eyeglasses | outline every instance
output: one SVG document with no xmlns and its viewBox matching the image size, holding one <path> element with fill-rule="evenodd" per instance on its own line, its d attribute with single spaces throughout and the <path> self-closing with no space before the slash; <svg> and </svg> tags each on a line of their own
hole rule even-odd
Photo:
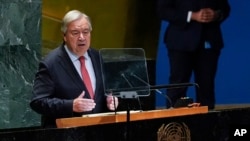
<svg viewBox="0 0 250 141">
<path fill-rule="evenodd" d="M 69 32 L 73 37 L 79 37 L 82 33 L 82 36 L 86 37 L 87 36 L 90 34 L 90 30 L 88 29 L 81 31 L 77 30 L 73 30 Z"/>
</svg>

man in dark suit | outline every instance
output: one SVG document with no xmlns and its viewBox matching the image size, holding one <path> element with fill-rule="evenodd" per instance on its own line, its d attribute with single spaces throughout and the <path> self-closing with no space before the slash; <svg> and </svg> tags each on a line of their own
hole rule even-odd
<svg viewBox="0 0 250 141">
<path fill-rule="evenodd" d="M 85 14 L 77 10 L 70 11 L 64 16 L 61 29 L 63 34 L 64 43 L 60 46 L 49 53 L 39 64 L 39 69 L 36 75 L 33 88 L 33 96 L 30 105 L 33 110 L 42 115 L 42 121 L 43 127 L 56 127 L 55 119 L 60 118 L 64 118 L 77 116 L 81 116 L 84 114 L 107 112 L 110 110 L 116 110 L 118 103 L 118 99 L 115 97 L 105 95 L 103 85 L 101 69 L 100 58 L 98 51 L 90 48 L 91 34 L 92 26 L 89 17 Z M 87 84 L 86 78 L 81 69 L 81 63 L 79 59 L 82 55 L 90 78 L 90 85 Z M 86 89 L 88 85 L 91 89 Z"/>
<path fill-rule="evenodd" d="M 204 105 L 208 106 L 209 109 L 213 109 L 215 105 L 215 94 L 214 90 L 215 86 L 215 79 L 220 52 L 224 45 L 221 30 L 221 24 L 229 15 L 231 9 L 227 0 L 158 0 L 158 14 L 161 20 L 167 21 L 169 23 L 165 33 L 164 41 L 168 50 L 168 54 L 170 66 L 170 72 L 169 83 L 180 83 L 189 82 L 193 72 L 195 81 L 199 85 L 199 89 L 196 89 L 196 101 Z M 173 105 L 167 105 L 168 107 L 174 105 L 179 98 L 186 97 L 187 88 L 183 88 L 181 89 L 170 89 L 167 93 L 172 101 Z"/>
</svg>

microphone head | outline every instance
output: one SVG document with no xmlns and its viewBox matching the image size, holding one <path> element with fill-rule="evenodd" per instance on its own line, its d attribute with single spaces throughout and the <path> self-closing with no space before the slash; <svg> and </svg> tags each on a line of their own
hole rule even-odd
<svg viewBox="0 0 250 141">
<path fill-rule="evenodd" d="M 119 74 L 123 77 L 125 77 L 125 74 L 123 73 Z"/>
</svg>

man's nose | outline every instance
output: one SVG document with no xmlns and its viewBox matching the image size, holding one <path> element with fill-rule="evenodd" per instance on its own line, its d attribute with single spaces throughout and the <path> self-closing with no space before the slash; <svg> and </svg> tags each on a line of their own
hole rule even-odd
<svg viewBox="0 0 250 141">
<path fill-rule="evenodd" d="M 79 40 L 85 40 L 86 38 L 87 37 L 83 34 L 85 33 L 80 33 L 79 38 Z"/>
</svg>

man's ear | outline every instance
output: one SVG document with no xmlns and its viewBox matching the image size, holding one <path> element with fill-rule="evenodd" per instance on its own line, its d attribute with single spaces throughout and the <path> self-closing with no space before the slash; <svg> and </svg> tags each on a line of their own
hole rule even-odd
<svg viewBox="0 0 250 141">
<path fill-rule="evenodd" d="M 67 34 L 63 33 L 63 40 L 65 43 L 66 39 L 66 35 Z"/>
</svg>

